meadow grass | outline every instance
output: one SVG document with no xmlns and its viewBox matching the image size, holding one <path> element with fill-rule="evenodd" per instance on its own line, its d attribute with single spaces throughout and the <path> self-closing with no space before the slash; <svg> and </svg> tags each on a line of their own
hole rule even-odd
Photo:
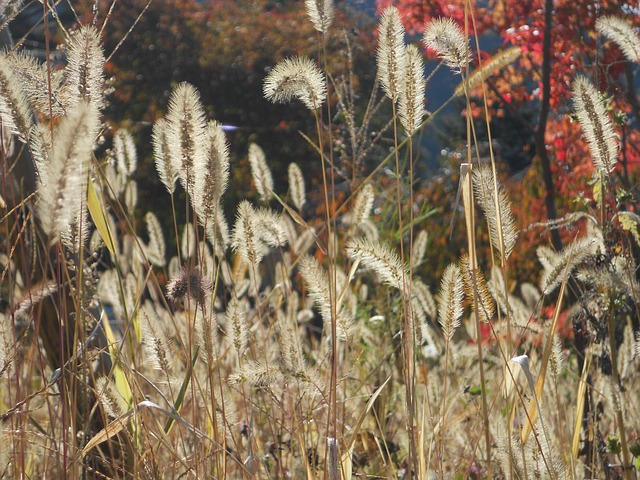
<svg viewBox="0 0 640 480">
<path fill-rule="evenodd" d="M 0 360 L 0 477 L 5 478 L 510 478 L 636 478 L 640 453 L 638 291 L 632 243 L 638 241 L 638 216 L 620 207 L 615 170 L 619 142 L 602 96 L 586 76 L 577 76 L 573 87 L 576 112 L 594 161 L 594 208 L 574 211 L 561 221 L 581 226 L 561 252 L 540 241 L 538 283 L 516 282 L 510 271 L 510 255 L 520 245 L 507 189 L 500 182 L 493 151 L 481 158 L 479 141 L 492 139 L 487 111 L 488 139 L 478 139 L 471 109 L 472 89 L 485 96 L 485 79 L 521 54 L 512 48 L 471 71 L 468 30 L 447 19 L 426 24 L 423 45 L 434 51 L 459 82 L 455 95 L 465 98 L 467 141 L 459 168 L 460 203 L 466 243 L 458 261 L 447 266 L 438 285 L 426 285 L 419 268 L 439 253 L 430 249 L 429 222 L 416 217 L 414 190 L 417 134 L 425 135 L 441 110 L 426 113 L 424 67 L 417 46 L 407 45 L 399 12 L 392 6 L 383 11 L 379 25 L 376 90 L 364 112 L 346 108 L 354 96 L 348 81 L 331 75 L 325 46 L 335 5 L 329 0 L 307 1 L 305 6 L 318 35 L 318 59 L 293 57 L 276 64 L 264 79 L 264 96 L 271 101 L 303 105 L 315 122 L 315 132 L 303 132 L 320 163 L 319 191 L 306 191 L 308 172 L 293 162 L 288 168 L 288 188 L 274 179 L 261 146 L 251 143 L 247 153 L 256 201 L 241 200 L 229 219 L 221 205 L 230 181 L 229 146 L 221 123 L 207 117 L 197 89 L 184 82 L 173 89 L 165 117 L 155 122 L 151 139 L 154 161 L 173 220 L 173 231 L 164 233 L 156 215 L 138 204 L 136 143 L 126 130 L 110 132 L 103 112 L 107 101 L 99 30 L 88 24 L 68 34 L 64 72 L 36 62 L 16 49 L 0 55 L 0 100 L 2 168 Z M 337 107 L 349 133 L 345 139 L 357 165 L 370 143 L 387 134 L 392 146 L 368 176 L 353 176 L 347 198 L 338 195 L 336 181 L 340 167 L 334 146 Z M 636 34 L 609 17 L 599 25 L 637 61 Z M 367 128 L 383 104 L 392 112 L 381 135 L 367 140 Z M 562 321 L 573 323 L 575 339 L 560 338 L 559 327 Z M 480 234 L 489 237 L 489 249 L 477 246 Z M 378 174 L 386 167 L 394 174 L 390 183 Z M 319 202 L 317 219 L 304 206 Z M 178 224 L 176 211 L 184 211 L 185 224 Z M 614 232 L 626 240 L 612 243 Z"/>
</svg>

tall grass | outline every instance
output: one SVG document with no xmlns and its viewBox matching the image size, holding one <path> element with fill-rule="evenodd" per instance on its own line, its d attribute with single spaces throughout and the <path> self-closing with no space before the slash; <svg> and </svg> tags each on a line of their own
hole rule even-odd
<svg viewBox="0 0 640 480">
<path fill-rule="evenodd" d="M 439 285 L 425 285 L 418 272 L 436 253 L 429 247 L 429 222 L 415 216 L 416 134 L 429 135 L 431 123 L 441 110 L 426 114 L 424 68 L 417 45 L 407 45 L 399 11 L 388 6 L 379 22 L 376 76 L 385 98 L 372 91 L 370 104 L 359 112 L 349 79 L 334 78 L 325 47 L 335 7 L 329 0 L 306 1 L 309 19 L 318 31 L 319 61 L 295 56 L 275 65 L 265 78 L 264 95 L 268 100 L 306 107 L 315 122 L 315 132 L 304 133 L 317 157 L 322 177 L 311 192 L 305 170 L 291 162 L 287 188 L 273 178 L 265 152 L 253 143 L 246 152 L 259 205 L 242 199 L 231 220 L 221 206 L 230 178 L 229 145 L 220 123 L 207 117 L 196 88 L 184 82 L 173 89 L 166 116 L 153 125 L 153 158 L 173 220 L 173 232 L 165 232 L 152 211 L 140 219 L 135 172 L 139 161 L 131 135 L 120 129 L 107 144 L 106 91 L 99 31 L 84 25 L 67 37 L 65 70 L 55 72 L 15 50 L 0 55 L 0 102 L 2 166 L 0 361 L 0 476 L 10 478 L 357 478 L 636 478 L 638 462 L 640 336 L 638 332 L 638 287 L 632 242 L 639 242 L 637 214 L 622 209 L 616 173 L 617 139 L 604 98 L 584 75 L 575 78 L 575 110 L 596 165 L 593 187 L 595 206 L 569 215 L 563 221 L 586 225 L 562 251 L 539 246 L 539 286 L 510 278 L 509 259 L 519 242 L 507 189 L 501 184 L 493 152 L 483 159 L 471 113 L 472 89 L 484 89 L 485 78 L 521 53 L 510 49 L 470 71 L 473 12 L 467 11 L 465 25 L 439 19 L 425 26 L 424 45 L 437 54 L 459 82 L 467 116 L 467 147 L 459 175 L 467 243 L 459 261 L 446 267 Z M 335 178 L 341 162 L 358 165 L 384 135 L 392 147 L 365 179 L 353 172 L 346 198 L 338 196 Z M 637 62 L 636 38 L 615 19 L 607 18 L 598 27 Z M 347 125 L 350 159 L 334 156 L 337 139 L 332 124 L 340 118 Z M 367 130 L 387 102 L 391 114 L 382 133 L 365 142 Z M 574 343 L 557 336 L 561 317 L 574 324 Z M 318 219 L 302 207 L 320 197 Z M 392 185 L 379 173 L 393 161 Z M 478 247 L 482 235 L 489 237 L 490 249 Z M 177 223 L 181 209 L 187 224 Z"/>
</svg>

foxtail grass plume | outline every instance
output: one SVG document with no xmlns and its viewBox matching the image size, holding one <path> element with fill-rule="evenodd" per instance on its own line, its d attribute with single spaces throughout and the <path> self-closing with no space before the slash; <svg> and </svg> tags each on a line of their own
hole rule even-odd
<svg viewBox="0 0 640 480">
<path fill-rule="evenodd" d="M 461 96 L 465 94 L 465 90 L 469 91 L 478 86 L 497 71 L 512 63 L 521 56 L 522 51 L 520 47 L 516 46 L 500 51 L 487 61 L 483 61 L 481 68 L 474 70 L 468 78 L 457 86 L 454 92 L 454 96 Z"/>
<path fill-rule="evenodd" d="M 368 219 L 375 199 L 375 194 L 373 188 L 370 183 L 366 183 L 357 196 L 354 203 L 351 213 L 351 218 L 350 223 L 356 226 Z"/>
<path fill-rule="evenodd" d="M 334 14 L 334 4 L 333 0 L 306 0 L 305 3 L 307 14 L 309 17 L 316 30 L 322 33 L 326 33 L 328 30 L 332 22 Z"/>
<path fill-rule="evenodd" d="M 425 25 L 423 41 L 426 46 L 437 53 L 438 57 L 442 59 L 445 64 L 455 71 L 459 73 L 468 66 L 469 58 L 469 47 L 467 38 L 461 28 L 451 18 L 439 18 L 429 22 Z"/>
<path fill-rule="evenodd" d="M 145 217 L 145 221 L 149 238 L 149 241 L 145 249 L 149 262 L 154 265 L 160 267 L 164 267 L 166 263 L 165 241 L 160 223 L 157 218 L 152 212 L 148 212 Z"/>
<path fill-rule="evenodd" d="M 164 119 L 160 119 L 154 124 L 152 134 L 152 139 L 154 159 L 157 172 L 161 181 L 171 195 L 175 190 L 175 184 L 179 177 L 178 170 L 174 168 L 170 154 L 170 147 L 167 134 L 167 124 Z"/>
<path fill-rule="evenodd" d="M 252 143 L 249 148 L 248 158 L 255 186 L 258 193 L 263 201 L 267 201 L 271 197 L 271 193 L 274 188 L 274 183 L 271 171 L 266 161 L 266 157 L 263 150 L 256 144 Z"/>
<path fill-rule="evenodd" d="M 52 151 L 53 147 L 51 130 L 48 125 L 38 123 L 31 131 L 29 139 L 29 144 L 31 152 L 39 178 L 40 184 L 46 184 L 47 180 L 44 176 L 48 170 L 48 166 L 51 160 Z"/>
<path fill-rule="evenodd" d="M 324 74 L 310 59 L 303 57 L 292 57 L 279 62 L 266 77 L 264 82 L 263 91 L 265 98 L 275 103 L 287 103 L 294 99 L 300 100 L 309 110 L 315 110 L 321 106 L 326 97 L 326 84 Z"/>
<path fill-rule="evenodd" d="M 460 320 L 463 313 L 463 300 L 464 298 L 463 281 L 460 269 L 456 264 L 451 264 L 446 267 L 442 277 L 440 289 L 438 295 L 438 321 L 443 329 L 443 333 L 447 341 L 450 342 L 456 330 L 461 324 Z"/>
<path fill-rule="evenodd" d="M 266 252 L 268 246 L 273 247 L 282 246 L 287 243 L 287 236 L 279 215 L 267 209 L 256 209 L 247 201 L 242 201 L 237 210 L 237 217 L 232 236 L 231 246 L 249 266 L 257 267 Z"/>
<path fill-rule="evenodd" d="M 426 85 L 424 75 L 424 64 L 420 53 L 415 45 L 408 45 L 406 48 L 406 64 L 405 85 L 399 99 L 399 114 L 400 120 L 408 135 L 413 135 L 421 123 L 425 113 L 424 103 L 425 99 L 425 89 Z"/>
<path fill-rule="evenodd" d="M 383 12 L 380 19 L 378 30 L 377 64 L 378 72 L 378 76 L 384 93 L 394 102 L 398 101 L 405 87 L 406 68 L 407 64 L 406 47 L 404 41 L 405 30 L 398 9 L 392 6 L 388 6 Z"/>
<path fill-rule="evenodd" d="M 91 104 L 81 101 L 61 122 L 58 126 L 54 136 L 54 147 L 51 160 L 43 177 L 47 182 L 41 184 L 37 209 L 38 214 L 43 230 L 53 242 L 70 224 L 75 222 L 84 199 L 90 159 L 99 126 L 98 113 Z"/>
<path fill-rule="evenodd" d="M 578 239 L 573 244 L 566 246 L 559 254 L 543 246 L 538 248 L 537 252 L 538 258 L 543 266 L 544 270 L 540 280 L 540 288 L 543 293 L 547 295 L 552 293 L 556 288 L 560 286 L 564 278 L 565 274 L 570 275 L 575 267 L 587 257 L 594 253 L 596 243 L 592 237 L 583 237 Z"/>
<path fill-rule="evenodd" d="M 612 122 L 607 111 L 605 102 L 601 94 L 585 76 L 577 76 L 573 83 L 573 98 L 578 120 L 583 130 L 583 135 L 587 141 L 595 167 L 605 176 L 612 172 L 617 161 L 618 145 L 617 137 L 614 132 Z"/>
<path fill-rule="evenodd" d="M 16 76 L 3 54 L 0 58 L 0 118 L 2 122 L 3 128 L 14 134 L 16 134 L 21 141 L 26 143 L 29 138 L 29 134 L 33 124 L 31 108 L 23 91 L 17 76 Z"/>
<path fill-rule="evenodd" d="M 474 190 L 476 194 L 480 205 L 485 214 L 489 228 L 489 232 L 493 246 L 497 250 L 500 257 L 504 263 L 508 259 L 515 245 L 517 237 L 515 222 L 511 208 L 511 204 L 507 196 L 503 185 L 496 179 L 498 191 L 497 200 L 495 193 L 493 172 L 490 167 L 486 165 L 480 165 L 479 168 L 475 168 L 473 171 Z"/>
<path fill-rule="evenodd" d="M 227 308 L 226 314 L 227 330 L 231 336 L 231 341 L 238 357 L 241 358 L 247 347 L 249 330 L 247 324 L 247 305 L 244 300 L 240 300 L 234 296 L 231 300 Z"/>
<path fill-rule="evenodd" d="M 292 202 L 298 210 L 301 210 L 306 201 L 306 195 L 304 179 L 301 169 L 296 163 L 290 163 L 288 168 L 289 190 Z"/>
<path fill-rule="evenodd" d="M 198 270 L 194 269 L 189 270 L 184 268 L 179 270 L 177 274 L 172 278 L 167 285 L 167 298 L 175 304 L 190 299 L 194 300 L 198 305 L 203 306 L 207 298 L 211 292 L 211 286 Z"/>
<path fill-rule="evenodd" d="M 595 24 L 597 32 L 615 42 L 622 51 L 626 59 L 632 62 L 640 62 L 640 37 L 635 29 L 628 24 L 624 19 L 616 16 L 605 16 L 597 19 Z"/>
<path fill-rule="evenodd" d="M 485 278 L 482 272 L 478 268 L 474 272 L 469 261 L 469 257 L 466 253 L 460 260 L 460 269 L 462 273 L 463 283 L 465 293 L 469 302 L 473 307 L 474 312 L 478 317 L 481 322 L 487 323 L 493 318 L 495 311 L 495 302 L 490 292 Z"/>
<path fill-rule="evenodd" d="M 354 260 L 359 259 L 365 267 L 369 268 L 378 274 L 384 283 L 392 286 L 401 291 L 404 291 L 405 284 L 405 280 L 408 275 L 407 269 L 403 265 L 398 255 L 386 245 L 355 238 L 347 243 L 346 251 L 350 258 Z"/>
<path fill-rule="evenodd" d="M 200 96 L 195 87 L 187 83 L 182 83 L 175 88 L 170 97 L 168 112 L 166 118 L 166 132 L 172 168 L 177 171 L 184 189 L 191 195 L 192 199 L 195 194 L 195 173 L 204 162 L 205 147 L 207 143 L 206 138 L 206 125 L 205 112 L 200 100 Z"/>
<path fill-rule="evenodd" d="M 51 72 L 51 86 L 49 86 L 49 78 L 45 63 L 41 62 L 32 55 L 21 52 L 15 51 L 8 54 L 4 57 L 19 80 L 22 90 L 35 110 L 46 118 L 52 117 L 59 117 L 65 114 L 66 108 L 61 95 L 64 79 L 64 71 L 55 71 Z"/>
<path fill-rule="evenodd" d="M 217 220 L 217 211 L 221 208 L 220 200 L 228 185 L 229 173 L 229 151 L 224 132 L 218 122 L 210 121 L 207 126 L 206 136 L 207 142 L 206 150 L 203 163 L 196 165 L 195 180 L 195 205 L 201 224 L 211 224 Z"/>
<path fill-rule="evenodd" d="M 308 255 L 303 255 L 299 263 L 299 270 L 307 289 L 309 297 L 313 299 L 319 310 L 325 326 L 329 326 L 333 323 L 329 282 L 329 277 L 327 273 L 315 258 Z M 349 338 L 352 324 L 352 317 L 346 309 L 339 306 L 336 325 L 340 339 L 345 339 Z"/>
<path fill-rule="evenodd" d="M 425 316 L 435 321 L 437 314 L 437 309 L 435 301 L 428 286 L 420 280 L 414 277 L 412 287 L 412 294 L 413 298 L 417 303 L 422 311 L 424 312 Z"/>
<path fill-rule="evenodd" d="M 411 264 L 412 268 L 416 268 L 421 265 L 425 257 L 427 248 L 428 240 L 428 234 L 426 230 L 420 230 L 416 237 L 414 241 L 412 255 L 411 260 Z"/>
<path fill-rule="evenodd" d="M 114 382 L 108 376 L 101 376 L 96 381 L 96 387 L 97 397 L 99 400 L 107 415 L 112 418 L 116 418 L 120 416 L 128 410 L 127 402 L 118 391 Z"/>
<path fill-rule="evenodd" d="M 68 101 L 70 106 L 76 105 L 78 101 L 83 100 L 93 105 L 96 110 L 101 110 L 106 104 L 104 96 L 104 80 L 103 67 L 105 59 L 98 32 L 95 26 L 85 25 L 71 35 L 67 49 L 67 67 L 65 71 L 67 77 Z"/>
<path fill-rule="evenodd" d="M 139 311 L 140 324 L 143 332 L 143 344 L 146 356 L 155 369 L 160 370 L 168 374 L 172 369 L 173 360 L 172 345 L 168 336 L 158 321 L 157 316 L 151 305 L 145 304 Z"/>
<path fill-rule="evenodd" d="M 196 232 L 194 227 L 192 223 L 186 223 L 183 228 L 180 247 L 183 258 L 188 258 L 195 257 L 196 253 Z"/>
<path fill-rule="evenodd" d="M 113 151 L 118 169 L 119 172 L 129 178 L 135 171 L 137 167 L 137 153 L 134 140 L 131 134 L 126 130 L 121 129 L 116 132 L 113 141 Z"/>
</svg>

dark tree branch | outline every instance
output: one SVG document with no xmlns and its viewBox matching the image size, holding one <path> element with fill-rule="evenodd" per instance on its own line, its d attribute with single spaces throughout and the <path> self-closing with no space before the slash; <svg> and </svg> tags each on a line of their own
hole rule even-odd
<svg viewBox="0 0 640 480">
<path fill-rule="evenodd" d="M 541 164 L 546 193 L 545 196 L 545 203 L 548 219 L 553 220 L 557 218 L 556 201 L 555 189 L 551 169 L 550 160 L 546 150 L 545 136 L 550 106 L 550 84 L 551 62 L 551 37 L 553 0 L 545 0 L 545 25 L 543 43 L 542 84 L 542 98 L 540 114 L 538 124 L 538 129 L 536 133 L 536 152 Z M 553 247 L 559 251 L 562 247 L 562 242 L 558 228 L 551 228 L 551 239 Z"/>
</svg>

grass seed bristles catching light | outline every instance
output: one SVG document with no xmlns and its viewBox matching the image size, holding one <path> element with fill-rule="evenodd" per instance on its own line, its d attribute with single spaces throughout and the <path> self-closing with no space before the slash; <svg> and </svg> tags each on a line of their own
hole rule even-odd
<svg viewBox="0 0 640 480">
<path fill-rule="evenodd" d="M 61 98 L 61 92 L 64 80 L 64 76 L 62 71 L 53 71 L 51 77 L 51 92 L 49 92 L 48 79 L 46 65 L 38 61 L 34 56 L 18 51 L 13 51 L 4 58 L 9 62 L 14 73 L 19 79 L 22 89 L 36 111 L 45 117 L 49 117 L 51 114 L 55 117 L 59 117 L 65 114 L 66 110 L 65 106 Z M 48 102 L 51 98 L 51 104 Z"/>
<path fill-rule="evenodd" d="M 362 188 L 356 197 L 351 213 L 350 221 L 351 225 L 357 226 L 369 218 L 375 198 L 375 194 L 372 185 L 368 182 Z"/>
<path fill-rule="evenodd" d="M 368 241 L 360 239 L 353 239 L 347 243 L 346 251 L 350 258 L 360 260 L 364 266 L 372 270 L 381 277 L 382 281 L 387 284 L 394 287 L 402 292 L 405 288 L 404 282 L 408 274 L 407 268 L 402 263 L 398 255 L 386 245 L 377 243 L 372 243 Z"/>
<path fill-rule="evenodd" d="M 194 269 L 188 270 L 183 268 L 179 270 L 177 274 L 171 278 L 166 288 L 167 292 L 167 298 L 177 305 L 181 302 L 186 302 L 188 298 L 193 299 L 198 305 L 202 306 L 206 304 L 206 300 L 211 292 L 211 286 L 205 278 L 201 275 L 199 271 Z"/>
<path fill-rule="evenodd" d="M 269 73 L 265 79 L 263 89 L 264 97 L 274 103 L 287 103 L 294 99 L 300 100 L 310 110 L 315 110 L 321 106 L 326 97 L 326 84 L 324 74 L 311 59 L 300 57 L 292 57 L 279 62 Z"/>
<path fill-rule="evenodd" d="M 544 270 L 540 280 L 540 288 L 543 293 L 547 295 L 553 292 L 562 283 L 565 272 L 569 275 L 577 265 L 594 252 L 595 240 L 591 237 L 583 237 L 566 247 L 561 253 L 556 253 L 547 249 L 539 248 L 537 253 L 539 259 L 543 265 Z M 545 253 L 547 254 L 551 253 L 553 257 L 549 258 L 545 257 Z"/>
<path fill-rule="evenodd" d="M 290 163 L 288 168 L 289 192 L 294 205 L 300 212 L 306 201 L 306 193 L 304 179 L 299 166 L 295 163 Z"/>
<path fill-rule="evenodd" d="M 109 377 L 103 376 L 96 380 L 96 395 L 108 416 L 112 418 L 116 418 L 120 416 L 128 410 L 126 402 L 122 396 L 118 391 L 113 381 Z"/>
<path fill-rule="evenodd" d="M 456 330 L 461 324 L 460 320 L 463 313 L 464 285 L 462 275 L 459 267 L 455 264 L 451 264 L 444 270 L 438 295 L 438 321 L 442 328 L 446 340 L 450 342 Z"/>
<path fill-rule="evenodd" d="M 514 46 L 499 52 L 487 61 L 483 61 L 481 67 L 473 71 L 465 81 L 467 83 L 462 82 L 457 86 L 454 92 L 454 96 L 461 96 L 465 95 L 465 90 L 470 91 L 474 88 L 480 85 L 492 75 L 499 70 L 511 64 L 521 56 L 522 52 L 520 47 Z"/>
<path fill-rule="evenodd" d="M 599 17 L 596 21 L 596 31 L 600 34 L 615 42 L 622 51 L 626 59 L 632 62 L 640 62 L 640 38 L 636 29 L 632 27 L 621 17 L 611 15 L 609 16 Z"/>
<path fill-rule="evenodd" d="M 19 79 L 14 73 L 9 63 L 4 56 L 0 56 L 0 117 L 2 121 L 3 128 L 12 133 L 16 134 L 21 141 L 27 142 L 29 138 L 29 134 L 33 125 L 32 112 L 29 104 L 20 84 Z"/>
<path fill-rule="evenodd" d="M 229 173 L 229 153 L 225 135 L 220 124 L 214 120 L 207 123 L 206 135 L 207 143 L 203 161 L 197 168 L 195 175 L 195 205 L 200 223 L 208 225 L 215 223 L 217 214 L 220 207 L 220 200 L 228 185 Z"/>
<path fill-rule="evenodd" d="M 461 259 L 460 264 L 465 292 L 469 301 L 473 307 L 473 309 L 481 322 L 488 322 L 492 319 L 495 312 L 495 303 L 493 298 L 489 291 L 485 277 L 479 269 L 476 269 L 475 276 L 471 269 L 469 261 L 469 256 L 465 254 Z M 477 302 L 473 300 L 477 297 Z"/>
<path fill-rule="evenodd" d="M 155 166 L 161 181 L 171 195 L 175 190 L 175 184 L 179 177 L 178 170 L 174 168 L 170 154 L 170 147 L 167 135 L 167 123 L 165 119 L 160 119 L 154 123 L 152 134 L 152 140 Z"/>
<path fill-rule="evenodd" d="M 37 210 L 39 219 L 45 233 L 53 240 L 70 224 L 74 222 L 83 203 L 90 159 L 99 124 L 97 111 L 89 104 L 83 101 L 74 107 L 58 126 L 54 136 L 54 147 L 51 160 L 43 177 L 48 182 L 40 186 Z"/>
<path fill-rule="evenodd" d="M 195 258 L 196 252 L 196 233 L 193 224 L 189 223 L 185 223 L 182 234 L 181 238 L 180 249 L 183 259 L 191 258 Z"/>
<path fill-rule="evenodd" d="M 161 226 L 156 216 L 152 212 L 148 212 L 145 216 L 145 219 L 149 240 L 146 250 L 147 256 L 151 264 L 160 267 L 164 267 L 166 264 L 166 257 L 164 237 Z"/>
<path fill-rule="evenodd" d="M 143 333 L 143 344 L 147 359 L 155 368 L 164 372 L 168 375 L 171 372 L 174 361 L 173 356 L 173 347 L 168 337 L 161 324 L 156 317 L 153 307 L 145 305 L 139 310 L 140 322 Z"/>
<path fill-rule="evenodd" d="M 255 186 L 258 193 L 263 201 L 269 200 L 274 187 L 273 177 L 270 169 L 266 161 L 266 157 L 263 150 L 256 144 L 252 143 L 249 147 L 248 158 Z"/>
<path fill-rule="evenodd" d="M 581 75 L 573 81 L 573 98 L 578 119 L 583 131 L 583 135 L 587 141 L 595 167 L 606 176 L 613 171 L 617 161 L 618 145 L 617 137 L 614 132 L 612 123 L 604 100 L 601 94 L 587 78 Z"/>
<path fill-rule="evenodd" d="M 240 300 L 234 296 L 229 303 L 226 313 L 226 322 L 230 327 L 228 327 L 231 342 L 238 357 L 241 358 L 247 347 L 248 341 L 247 312 L 247 305 L 244 300 Z"/>
<path fill-rule="evenodd" d="M 466 68 L 469 62 L 469 47 L 467 38 L 461 28 L 451 18 L 439 18 L 431 21 L 425 25 L 423 40 L 424 44 L 430 49 L 436 52 L 438 56 L 448 66 L 453 70 L 459 73 Z"/>
<path fill-rule="evenodd" d="M 48 164 L 50 163 L 53 148 L 51 130 L 49 127 L 42 124 L 37 124 L 31 131 L 29 139 L 29 144 L 39 179 L 41 184 L 47 184 L 47 180 L 44 177 L 48 169 Z"/>
<path fill-rule="evenodd" d="M 131 134 L 127 130 L 121 129 L 116 132 L 113 141 L 113 152 L 119 172 L 129 178 L 135 171 L 137 167 L 137 153 L 134 140 Z"/>
<path fill-rule="evenodd" d="M 498 197 L 496 202 L 493 175 L 490 167 L 485 165 L 481 165 L 472 171 L 476 197 L 482 209 L 485 213 L 493 246 L 497 250 L 502 261 L 506 262 L 515 245 L 517 237 L 515 222 L 511 208 L 511 204 L 501 183 L 496 180 L 498 187 Z M 496 203 L 498 207 L 499 212 L 496 211 Z"/>
<path fill-rule="evenodd" d="M 65 87 L 66 99 L 69 108 L 76 105 L 78 101 L 83 100 L 91 104 L 98 111 L 103 109 L 106 103 L 104 96 L 104 78 L 103 67 L 105 59 L 98 32 L 94 26 L 85 25 L 71 35 L 67 48 L 67 67 L 65 71 L 67 81 Z"/>
<path fill-rule="evenodd" d="M 412 135 L 421 123 L 426 112 L 424 107 L 426 82 L 424 76 L 424 64 L 421 53 L 415 45 L 407 45 L 406 51 L 405 85 L 399 99 L 398 111 L 400 120 L 408 135 Z"/>
<path fill-rule="evenodd" d="M 241 202 L 237 209 L 236 223 L 235 223 L 232 235 L 231 244 L 232 249 L 240 256 L 247 265 L 256 268 L 261 261 L 264 255 L 264 246 L 260 241 L 259 233 L 256 228 L 255 210 L 247 200 Z"/>
<path fill-rule="evenodd" d="M 323 34 L 327 32 L 332 22 L 334 14 L 334 4 L 333 0 L 305 0 L 306 11 L 315 29 Z"/>
<path fill-rule="evenodd" d="M 413 278 L 412 291 L 413 299 L 417 301 L 421 309 L 428 318 L 435 321 L 437 317 L 437 309 L 435 301 L 428 286 L 419 279 Z"/>
<path fill-rule="evenodd" d="M 425 256 L 427 250 L 428 238 L 428 234 L 426 230 L 421 230 L 416 236 L 413 246 L 413 253 L 411 259 L 411 267 L 414 269 L 421 265 Z"/>
<path fill-rule="evenodd" d="M 394 103 L 398 101 L 405 88 L 405 83 L 407 63 L 406 47 L 404 41 L 405 30 L 398 9 L 392 6 L 388 6 L 383 12 L 381 16 L 378 28 L 378 37 L 377 60 L 378 76 L 381 85 L 384 92 Z"/>
<path fill-rule="evenodd" d="M 183 187 L 191 196 L 195 195 L 195 172 L 203 165 L 207 146 L 205 112 L 200 100 L 200 95 L 192 85 L 183 82 L 174 89 L 170 97 L 168 111 L 166 118 L 166 132 L 172 168 L 177 171 Z"/>
</svg>

